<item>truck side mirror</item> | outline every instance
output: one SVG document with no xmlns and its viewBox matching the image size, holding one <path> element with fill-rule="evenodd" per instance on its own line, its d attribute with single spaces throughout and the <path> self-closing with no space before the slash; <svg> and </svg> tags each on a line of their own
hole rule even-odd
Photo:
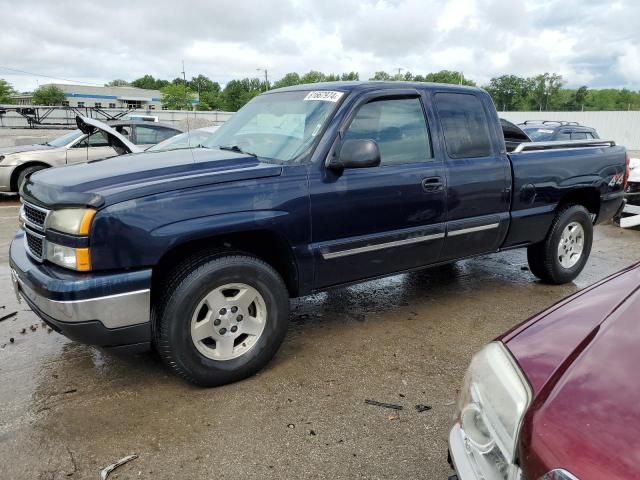
<svg viewBox="0 0 640 480">
<path fill-rule="evenodd" d="M 339 153 L 336 158 L 332 159 L 328 165 L 329 169 L 360 168 L 375 167 L 380 165 L 381 159 L 379 148 L 376 142 L 370 139 L 351 139 L 344 142 L 341 147 Z"/>
</svg>

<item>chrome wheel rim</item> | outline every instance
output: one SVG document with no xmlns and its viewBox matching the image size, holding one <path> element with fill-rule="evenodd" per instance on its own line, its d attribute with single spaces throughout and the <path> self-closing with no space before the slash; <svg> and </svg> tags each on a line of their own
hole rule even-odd
<svg viewBox="0 0 640 480">
<path fill-rule="evenodd" d="M 578 263 L 582 256 L 584 248 L 584 238 L 585 238 L 583 226 L 577 222 L 572 222 L 563 229 L 558 248 L 558 258 L 559 262 L 563 268 L 567 269 L 571 268 Z"/>
<path fill-rule="evenodd" d="M 225 361 L 240 357 L 253 348 L 263 333 L 267 319 L 267 311 L 265 302 L 262 296 L 255 288 L 243 283 L 232 283 L 218 287 L 207 294 L 199 303 L 192 316 L 191 325 L 191 337 L 196 348 L 202 355 L 213 360 Z"/>
</svg>

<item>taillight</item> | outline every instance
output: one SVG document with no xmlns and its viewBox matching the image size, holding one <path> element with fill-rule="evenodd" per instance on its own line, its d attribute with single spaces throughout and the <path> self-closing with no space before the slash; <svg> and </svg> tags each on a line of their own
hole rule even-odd
<svg viewBox="0 0 640 480">
<path fill-rule="evenodd" d="M 627 151 L 625 161 L 626 159 L 625 171 L 623 181 L 623 191 L 626 190 L 627 185 L 630 174 L 630 162 L 631 158 L 628 152 Z"/>
</svg>

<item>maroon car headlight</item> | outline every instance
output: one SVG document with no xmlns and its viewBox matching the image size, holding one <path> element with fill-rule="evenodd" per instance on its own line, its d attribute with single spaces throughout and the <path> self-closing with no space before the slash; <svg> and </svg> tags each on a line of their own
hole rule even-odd
<svg viewBox="0 0 640 480">
<path fill-rule="evenodd" d="M 538 480 L 579 480 L 569 472 L 563 469 L 554 469 L 543 476 Z"/>
<path fill-rule="evenodd" d="M 458 403 L 457 425 L 471 465 L 478 477 L 490 480 L 508 480 L 520 478 L 520 470 L 515 464 L 516 449 L 520 427 L 524 416 L 531 402 L 532 392 L 527 380 L 505 346 L 500 342 L 492 342 L 474 356 L 465 377 Z"/>
</svg>

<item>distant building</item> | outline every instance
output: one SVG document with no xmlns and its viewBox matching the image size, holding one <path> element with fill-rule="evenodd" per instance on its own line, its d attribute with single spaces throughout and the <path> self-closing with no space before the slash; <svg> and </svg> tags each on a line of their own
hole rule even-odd
<svg viewBox="0 0 640 480">
<path fill-rule="evenodd" d="M 64 92 L 66 99 L 62 106 L 109 108 L 132 108 L 148 110 L 162 110 L 161 95 L 160 90 L 151 90 L 132 87 L 105 87 L 78 85 L 59 84 L 49 84 L 60 88 Z M 32 94 L 24 93 L 13 96 L 14 103 L 21 105 L 31 105 Z"/>
</svg>

